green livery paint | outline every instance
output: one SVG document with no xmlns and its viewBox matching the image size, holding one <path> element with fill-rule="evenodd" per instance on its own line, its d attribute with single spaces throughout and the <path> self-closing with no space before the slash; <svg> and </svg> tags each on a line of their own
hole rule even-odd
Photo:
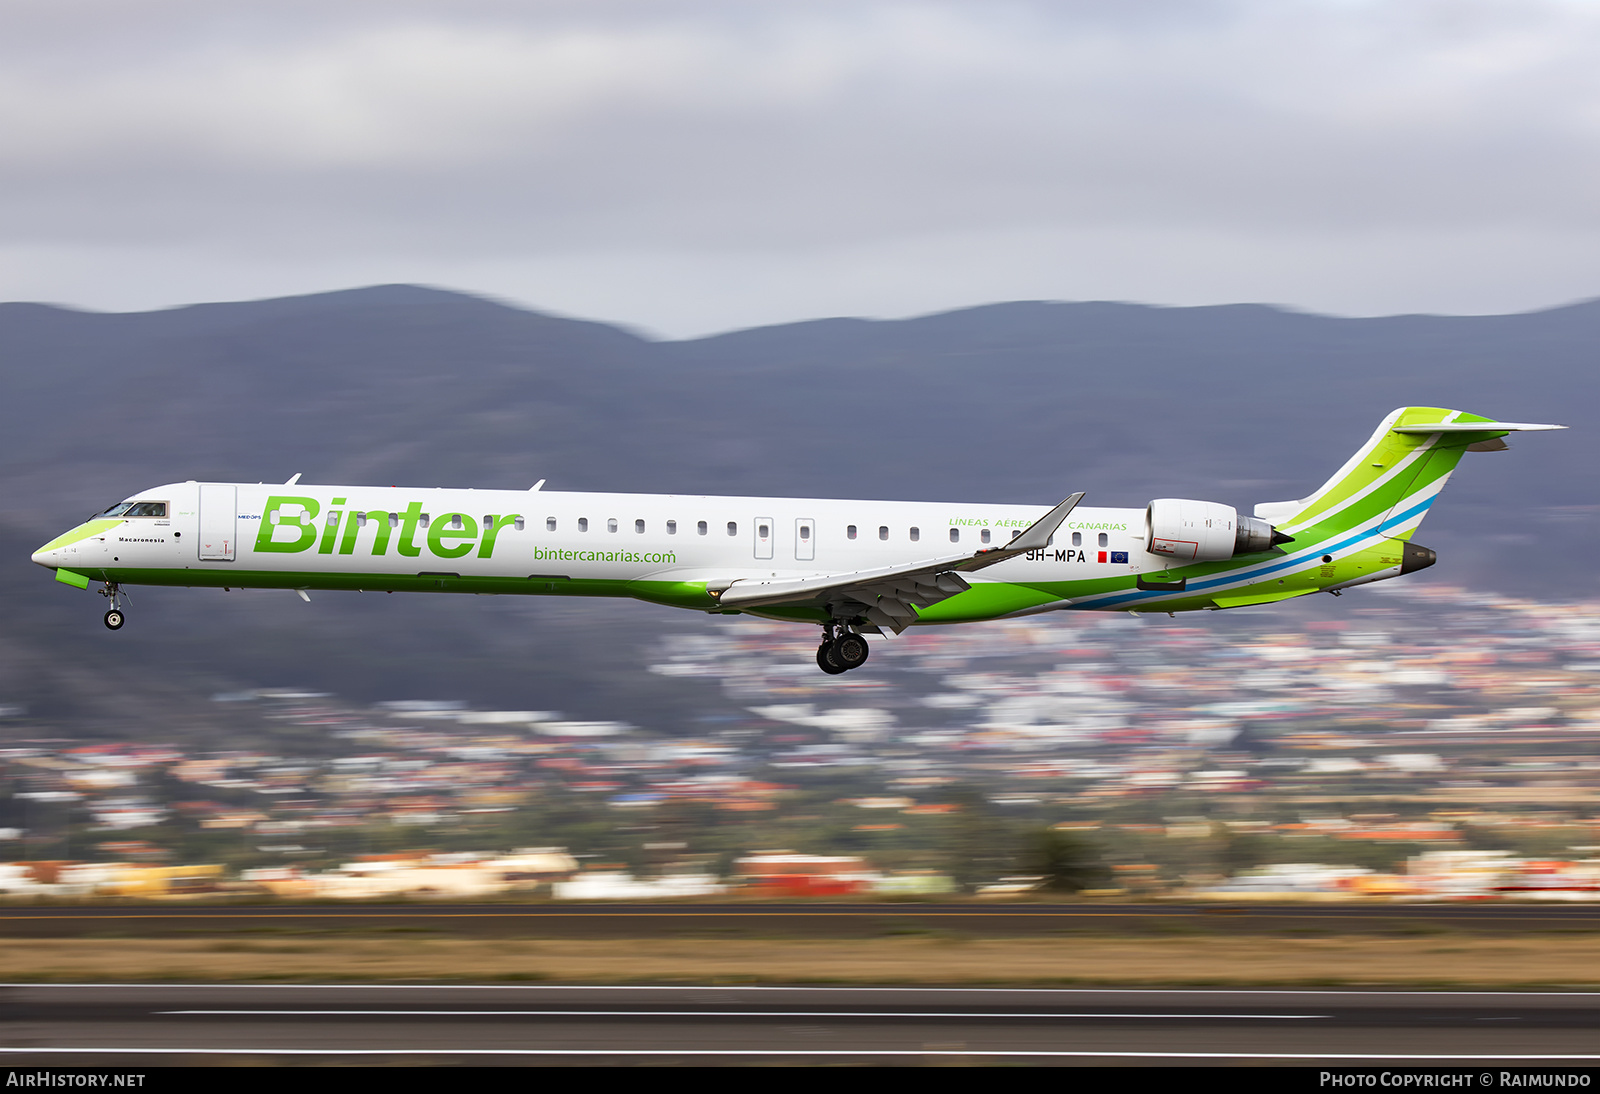
<svg viewBox="0 0 1600 1094">
<path fill-rule="evenodd" d="M 1285 532 L 1298 536 L 1303 531 L 1329 536 L 1395 512 L 1405 500 L 1442 487 L 1469 447 L 1507 435 L 1505 431 L 1486 427 L 1482 432 L 1416 432 L 1410 430 L 1432 424 L 1490 423 L 1490 419 L 1440 408 L 1412 407 L 1391 414 L 1364 447 L 1319 490 L 1301 502 L 1281 504 L 1302 506 L 1280 525 Z M 1416 526 L 1411 525 L 1393 537 L 1407 539 Z"/>
<path fill-rule="evenodd" d="M 899 633 L 911 625 L 956 624 L 1061 610 L 1165 612 L 1243 608 L 1400 576 L 1432 565 L 1434 552 L 1411 542 L 1417 527 L 1466 452 L 1497 451 L 1511 432 L 1563 427 L 1506 422 L 1438 407 L 1403 407 L 1387 416 L 1363 446 L 1315 492 L 1294 501 L 1258 504 L 1250 517 L 1223 503 L 1158 498 L 1142 510 L 1084 507 L 1078 493 L 1053 506 L 575 493 L 523 491 L 332 487 L 244 484 L 173 483 L 143 492 L 47 543 L 32 557 L 64 583 L 83 588 L 101 580 L 114 603 L 124 585 L 632 598 L 685 609 L 820 624 L 825 632 L 818 663 L 828 672 L 847 671 L 866 657 L 855 633 Z"/>
<path fill-rule="evenodd" d="M 476 550 L 476 558 L 490 559 L 501 531 L 521 519 L 521 514 L 484 516 L 481 539 L 478 518 L 461 512 L 446 512 L 432 518 L 425 514 L 422 502 L 410 502 L 403 511 L 375 510 L 359 513 L 330 507 L 324 520 L 317 521 L 323 508 L 316 498 L 305 495 L 272 495 L 266 500 L 254 546 L 256 553 L 297 554 L 315 549 L 317 554 L 355 555 L 364 528 L 373 528 L 368 554 L 376 558 L 387 554 L 392 530 L 391 520 L 398 521 L 397 554 L 410 558 L 422 557 L 424 546 L 431 555 L 446 559 L 460 558 Z M 416 542 L 424 518 L 429 519 L 423 543 Z M 347 505 L 346 497 L 332 498 L 333 506 Z"/>
<path fill-rule="evenodd" d="M 192 569 L 126 570 L 113 568 L 97 573 L 96 579 L 121 584 L 203 588 L 262 588 L 292 590 L 363 592 L 455 592 L 485 595 L 558 595 L 600 597 L 624 597 L 669 606 L 714 611 L 717 606 L 703 582 L 639 581 L 596 579 L 577 579 L 564 575 L 534 575 L 518 578 L 487 577 L 445 572 L 376 575 L 362 572 L 286 571 L 204 571 Z"/>
<path fill-rule="evenodd" d="M 430 524 L 427 540 L 429 551 L 442 558 L 458 558 L 473 550 L 478 530 L 463 513 L 447 514 Z"/>
<path fill-rule="evenodd" d="M 514 527 L 517 521 L 523 518 L 521 514 L 512 514 L 508 515 L 489 515 L 486 519 L 486 526 L 476 557 L 483 559 L 491 558 L 500 532 L 509 526 Z"/>
<path fill-rule="evenodd" d="M 315 498 L 307 496 L 273 496 L 268 498 L 254 548 L 257 553 L 276 553 L 293 554 L 308 550 L 317 542 L 317 530 L 314 523 L 321 507 Z"/>
<path fill-rule="evenodd" d="M 109 531 L 125 523 L 120 519 L 95 519 L 84 523 L 57 537 L 40 548 L 41 553 L 64 548 Z"/>
</svg>

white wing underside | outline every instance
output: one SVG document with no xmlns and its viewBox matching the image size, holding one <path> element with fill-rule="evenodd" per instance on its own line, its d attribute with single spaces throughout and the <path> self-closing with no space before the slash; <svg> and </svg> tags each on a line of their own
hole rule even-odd
<svg viewBox="0 0 1600 1094">
<path fill-rule="evenodd" d="M 879 628 L 888 628 L 898 635 L 917 620 L 917 608 L 925 608 L 972 588 L 961 573 L 976 571 L 1048 545 L 1050 538 L 1085 495 L 1081 492 L 1068 497 L 1004 546 L 979 551 L 878 569 L 786 579 L 741 579 L 720 593 L 718 600 L 721 607 L 757 610 L 778 607 L 823 608 L 837 620 L 864 619 Z"/>
</svg>

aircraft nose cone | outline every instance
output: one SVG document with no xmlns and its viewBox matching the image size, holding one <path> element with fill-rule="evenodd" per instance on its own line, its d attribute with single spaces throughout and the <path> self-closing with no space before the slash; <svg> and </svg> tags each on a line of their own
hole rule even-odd
<svg viewBox="0 0 1600 1094">
<path fill-rule="evenodd" d="M 110 528 L 119 525 L 121 521 L 91 520 L 73 528 L 45 544 L 31 555 L 32 561 L 48 568 L 59 569 L 68 564 L 82 547 L 89 547 L 88 541 L 97 536 L 103 540 L 103 534 Z"/>
</svg>

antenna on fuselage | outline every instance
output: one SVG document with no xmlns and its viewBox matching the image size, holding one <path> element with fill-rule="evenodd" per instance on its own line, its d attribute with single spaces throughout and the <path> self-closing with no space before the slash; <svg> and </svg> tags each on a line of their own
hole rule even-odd
<svg viewBox="0 0 1600 1094">
<path fill-rule="evenodd" d="M 530 488 L 530 492 L 536 492 L 540 490 L 547 480 L 542 478 Z"/>
<path fill-rule="evenodd" d="M 286 481 L 284 485 L 289 486 L 295 485 L 301 477 L 301 473 L 297 472 Z"/>
</svg>

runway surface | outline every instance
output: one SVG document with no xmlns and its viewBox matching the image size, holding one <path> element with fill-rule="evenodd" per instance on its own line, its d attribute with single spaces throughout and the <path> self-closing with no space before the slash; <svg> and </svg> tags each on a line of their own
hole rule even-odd
<svg viewBox="0 0 1600 1094">
<path fill-rule="evenodd" d="M 1588 1069 L 1600 1061 L 1600 993 L 1414 992 L 1287 990 L 1177 990 L 714 987 L 223 985 L 78 985 L 0 985 L 0 1061 L 6 1066 L 138 1067 L 228 1063 L 505 1064 L 993 1063 L 1166 1065 L 1435 1066 Z"/>
<path fill-rule="evenodd" d="M 78 937 L 114 931 L 149 937 L 266 928 L 304 931 L 401 928 L 462 934 L 556 937 L 633 937 L 704 931 L 824 937 L 865 937 L 904 927 L 999 936 L 1051 934 L 1066 931 L 1163 931 L 1175 928 L 1244 933 L 1279 930 L 1376 933 L 1424 928 L 1513 933 L 1526 930 L 1600 930 L 1600 905 L 1540 904 L 1416 905 L 938 904 L 825 904 L 819 903 L 434 905 L 419 903 L 389 905 L 237 905 L 13 906 L 0 908 L 0 937 Z"/>
</svg>

